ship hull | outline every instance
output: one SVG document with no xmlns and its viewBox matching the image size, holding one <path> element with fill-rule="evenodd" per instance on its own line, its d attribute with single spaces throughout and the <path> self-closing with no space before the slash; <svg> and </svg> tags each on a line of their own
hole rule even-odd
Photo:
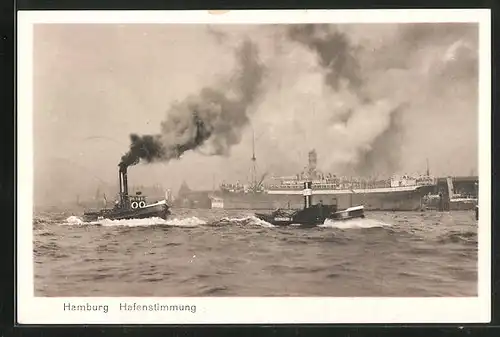
<svg viewBox="0 0 500 337">
<path fill-rule="evenodd" d="M 477 199 L 452 200 L 454 199 L 450 200 L 450 205 L 449 209 L 452 210 L 474 210 L 476 207 L 477 203 Z"/>
<path fill-rule="evenodd" d="M 105 219 L 113 220 L 134 219 L 138 219 L 151 218 L 156 217 L 166 219 L 170 214 L 169 206 L 165 203 L 156 203 L 158 204 L 147 205 L 146 207 L 134 209 L 106 209 L 98 211 L 92 212 L 85 212 L 82 219 L 86 222 L 90 222 Z"/>
<path fill-rule="evenodd" d="M 422 186 L 406 190 L 376 191 L 372 192 L 360 191 L 353 193 L 329 191 L 313 190 L 313 198 L 317 201 L 321 200 L 325 204 L 329 204 L 336 203 L 339 208 L 347 208 L 353 205 L 364 205 L 365 210 L 374 211 L 417 211 L 423 208 L 422 200 L 424 195 L 434 192 L 435 186 Z M 292 191 L 277 191 L 281 193 L 272 194 L 268 193 L 252 194 L 230 194 L 232 193 L 221 194 L 217 196 L 217 208 L 230 209 L 241 209 L 270 210 L 280 208 L 299 208 L 303 207 L 303 200 L 302 191 L 295 191 L 291 194 Z"/>
<path fill-rule="evenodd" d="M 474 210 L 477 204 L 477 199 L 452 199 L 448 201 L 442 201 L 437 198 L 432 199 L 434 200 L 430 200 L 425 203 L 425 208 L 431 210 L 448 210 L 452 211 L 465 210 Z"/>
<path fill-rule="evenodd" d="M 364 212 L 364 206 L 359 206 L 353 207 L 338 211 L 336 207 L 334 209 L 330 206 L 326 205 L 316 205 L 312 207 L 296 211 L 292 214 L 283 213 L 279 210 L 271 214 L 255 213 L 256 217 L 273 225 L 282 227 L 284 226 L 297 225 L 301 227 L 314 227 L 323 224 L 327 219 L 342 222 L 354 219 L 361 219 L 365 217 Z"/>
</svg>

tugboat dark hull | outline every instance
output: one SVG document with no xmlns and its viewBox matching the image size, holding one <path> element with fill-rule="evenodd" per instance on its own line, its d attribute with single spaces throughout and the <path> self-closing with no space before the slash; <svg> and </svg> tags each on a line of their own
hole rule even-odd
<svg viewBox="0 0 500 337">
<path fill-rule="evenodd" d="M 166 219 L 170 215 L 170 211 L 168 206 L 165 202 L 145 206 L 144 208 L 130 209 L 121 208 L 117 209 L 105 209 L 94 212 L 85 212 L 83 216 L 83 220 L 87 222 L 97 221 L 104 219 L 114 220 L 131 219 L 138 219 L 158 217 L 159 218 Z"/>
<path fill-rule="evenodd" d="M 358 218 L 360 219 L 365 217 L 363 206 L 358 206 L 339 211 L 334 211 L 328 206 L 316 205 L 310 208 L 293 212 L 288 212 L 278 211 L 271 214 L 256 213 L 255 216 L 260 219 L 276 226 L 283 226 L 298 225 L 302 227 L 313 227 L 324 224 L 325 220 L 341 221 L 345 221 Z"/>
<path fill-rule="evenodd" d="M 311 182 L 305 182 L 304 187 L 304 208 L 300 210 L 285 210 L 279 209 L 270 214 L 256 213 L 255 216 L 260 219 L 276 226 L 283 226 L 298 225 L 302 227 L 314 227 L 323 224 L 328 219 L 336 221 L 344 221 L 357 218 L 364 218 L 364 206 L 358 206 L 352 207 L 342 210 L 338 210 L 336 204 L 332 205 L 324 205 L 321 203 L 313 205 L 311 198 L 312 192 L 311 188 L 312 184 Z"/>
</svg>

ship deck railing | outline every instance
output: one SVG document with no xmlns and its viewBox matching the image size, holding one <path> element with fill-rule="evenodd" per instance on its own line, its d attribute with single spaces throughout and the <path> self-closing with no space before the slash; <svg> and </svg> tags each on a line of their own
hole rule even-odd
<svg viewBox="0 0 500 337">
<path fill-rule="evenodd" d="M 359 189 L 370 189 L 381 188 L 402 187 L 425 186 L 433 185 L 429 182 L 411 183 L 396 185 L 391 184 L 391 180 L 387 182 L 378 182 L 374 183 L 362 182 L 345 183 L 333 184 L 317 184 L 313 183 L 312 188 L 316 190 L 336 190 Z M 304 189 L 303 184 L 273 184 L 267 185 L 267 190 L 300 190 Z"/>
</svg>

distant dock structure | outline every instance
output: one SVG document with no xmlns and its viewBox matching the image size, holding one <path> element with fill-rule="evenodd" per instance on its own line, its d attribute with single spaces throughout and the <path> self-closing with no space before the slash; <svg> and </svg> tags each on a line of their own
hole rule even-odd
<svg viewBox="0 0 500 337">
<path fill-rule="evenodd" d="M 441 211 L 464 210 L 474 210 L 478 203 L 478 194 L 479 180 L 478 176 L 450 176 L 437 178 L 436 190 L 437 188 L 436 194 L 430 194 L 424 197 L 423 204 L 426 209 L 436 209 Z"/>
</svg>

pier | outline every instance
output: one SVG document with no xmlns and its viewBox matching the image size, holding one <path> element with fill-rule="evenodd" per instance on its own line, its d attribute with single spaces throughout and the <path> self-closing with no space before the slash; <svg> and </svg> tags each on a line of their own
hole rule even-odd
<svg viewBox="0 0 500 337">
<path fill-rule="evenodd" d="M 478 176 L 450 176 L 446 177 L 441 177 L 437 178 L 436 191 L 437 195 L 432 196 L 433 198 L 425 202 L 427 208 L 436 208 L 441 211 L 458 210 L 471 210 L 476 208 L 478 197 L 478 191 L 479 181 Z"/>
</svg>

